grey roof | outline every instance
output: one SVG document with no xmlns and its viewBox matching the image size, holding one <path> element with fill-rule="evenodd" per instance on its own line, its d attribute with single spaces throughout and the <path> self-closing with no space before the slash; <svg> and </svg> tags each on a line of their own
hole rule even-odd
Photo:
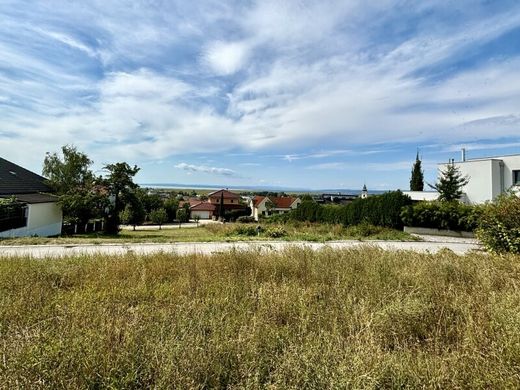
<svg viewBox="0 0 520 390">
<path fill-rule="evenodd" d="M 10 195 L 16 197 L 17 201 L 24 203 L 32 204 L 45 203 L 53 203 L 58 202 L 59 198 L 57 196 L 49 194 L 35 193 L 28 194 L 22 194 Z M 0 195 L 0 198 L 7 198 L 11 196 L 9 195 Z"/>
<path fill-rule="evenodd" d="M 5 195 L 26 194 L 44 192 L 52 192 L 51 188 L 45 184 L 46 179 L 43 177 L 30 171 L 0 157 L 0 195 Z"/>
</svg>

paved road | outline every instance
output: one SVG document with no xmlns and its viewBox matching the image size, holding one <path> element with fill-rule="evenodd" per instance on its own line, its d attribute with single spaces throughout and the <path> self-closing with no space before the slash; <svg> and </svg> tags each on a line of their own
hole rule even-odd
<svg viewBox="0 0 520 390">
<path fill-rule="evenodd" d="M 182 254 L 212 254 L 232 250 L 243 250 L 258 249 L 268 251 L 279 251 L 289 247 L 305 247 L 317 250 L 327 247 L 340 249 L 357 247 L 365 245 L 381 248 L 387 250 L 411 250 L 419 252 L 436 252 L 442 249 L 447 248 L 458 254 L 465 254 L 471 251 L 482 249 L 477 243 L 457 242 L 410 242 L 388 241 L 351 241 L 333 241 L 325 243 L 304 242 L 296 241 L 291 242 L 279 241 L 229 242 L 211 242 L 160 244 L 134 243 L 123 244 L 57 245 L 0 246 L 0 256 L 12 257 L 29 256 L 36 258 L 71 256 L 90 254 L 120 255 L 128 253 L 151 254 L 160 252 Z"/>
</svg>

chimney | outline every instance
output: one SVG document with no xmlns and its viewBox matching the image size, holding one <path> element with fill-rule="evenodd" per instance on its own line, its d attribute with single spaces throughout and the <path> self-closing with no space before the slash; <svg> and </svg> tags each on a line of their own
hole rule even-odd
<svg viewBox="0 0 520 390">
<path fill-rule="evenodd" d="M 461 150 L 461 161 L 464 162 L 466 161 L 466 150 L 467 149 L 463 148 Z"/>
</svg>

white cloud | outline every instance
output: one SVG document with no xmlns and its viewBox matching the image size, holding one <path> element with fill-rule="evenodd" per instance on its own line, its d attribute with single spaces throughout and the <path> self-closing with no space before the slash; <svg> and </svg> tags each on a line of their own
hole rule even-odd
<svg viewBox="0 0 520 390">
<path fill-rule="evenodd" d="M 180 163 L 176 165 L 175 164 L 175 168 L 182 169 L 191 172 L 206 173 L 215 175 L 230 176 L 238 176 L 235 171 L 227 168 L 213 167 L 206 166 L 202 165 L 195 165 L 184 163 Z"/>
<path fill-rule="evenodd" d="M 249 48 L 247 44 L 243 42 L 226 42 L 218 41 L 212 43 L 207 47 L 203 56 L 203 59 L 216 74 L 221 75 L 230 75 L 242 69 L 248 58 L 249 52 Z"/>
</svg>

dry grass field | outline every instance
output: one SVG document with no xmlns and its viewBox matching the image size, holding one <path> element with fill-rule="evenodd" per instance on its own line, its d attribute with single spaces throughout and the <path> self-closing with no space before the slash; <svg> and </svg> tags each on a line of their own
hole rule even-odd
<svg viewBox="0 0 520 390">
<path fill-rule="evenodd" d="M 447 251 L 434 255 L 405 252 L 388 252 L 366 248 L 346 251 L 323 250 L 319 252 L 297 249 L 263 255 L 257 252 L 229 252 L 209 257 L 165 255 L 55 259 L 0 259 L 0 388 L 94 388 L 132 389 L 145 388 L 278 388 L 282 389 L 357 388 L 520 388 L 520 257 L 476 254 L 461 257 Z"/>
</svg>

